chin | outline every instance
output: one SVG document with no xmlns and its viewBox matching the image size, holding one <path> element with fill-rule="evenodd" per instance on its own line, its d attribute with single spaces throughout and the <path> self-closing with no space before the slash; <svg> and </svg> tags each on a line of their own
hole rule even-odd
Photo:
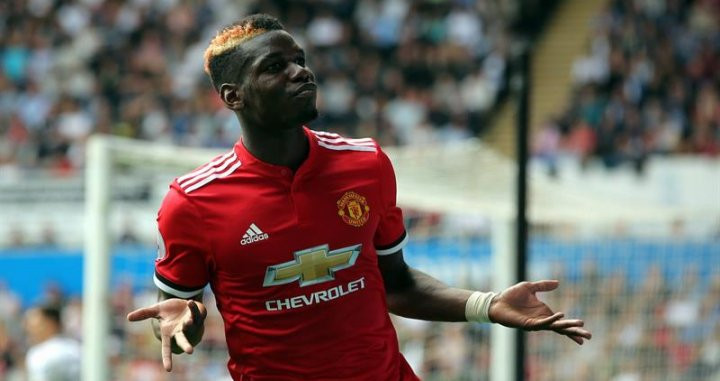
<svg viewBox="0 0 720 381">
<path fill-rule="evenodd" d="M 264 122 L 273 125 L 281 126 L 282 129 L 292 129 L 302 125 L 306 125 L 319 117 L 319 113 L 314 104 L 303 108 L 292 110 L 294 113 L 287 113 L 284 115 L 279 111 L 274 114 L 270 113 L 264 118 Z M 281 118 L 277 118 L 278 115 Z"/>
<path fill-rule="evenodd" d="M 299 116 L 298 121 L 299 119 L 299 124 L 303 124 L 304 125 L 318 118 L 319 114 L 319 113 L 316 107 L 312 107 L 311 109 L 306 110 Z"/>
</svg>

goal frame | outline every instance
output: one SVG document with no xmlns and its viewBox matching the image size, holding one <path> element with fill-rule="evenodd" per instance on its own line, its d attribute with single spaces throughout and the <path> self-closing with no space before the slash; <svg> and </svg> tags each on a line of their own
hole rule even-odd
<svg viewBox="0 0 720 381">
<path fill-rule="evenodd" d="M 111 242 L 110 223 L 113 168 L 116 164 L 166 165 L 191 168 L 201 164 L 217 154 L 217 150 L 178 147 L 119 137 L 103 135 L 93 135 L 88 139 L 86 151 L 85 184 L 85 231 L 83 265 L 83 309 L 82 313 L 83 323 L 82 370 L 81 381 L 93 381 L 110 379 L 108 350 L 109 346 L 110 320 L 107 314 L 110 307 L 110 284 Z"/>
<path fill-rule="evenodd" d="M 111 296 L 110 291 L 111 236 L 110 225 L 113 167 L 118 164 L 193 168 L 220 154 L 219 150 L 181 147 L 106 135 L 93 135 L 88 139 L 86 151 L 85 184 L 85 230 L 83 272 L 83 317 L 82 381 L 110 380 L 109 354 L 110 320 L 108 314 Z M 493 216 L 491 237 L 492 253 L 493 290 L 500 291 L 517 282 L 515 270 L 515 244 L 514 219 L 505 213 L 500 213 Z M 491 362 L 490 373 L 492 381 L 502 381 L 515 379 L 516 331 L 493 323 L 491 330 Z M 427 206 L 420 200 L 410 198 L 404 201 L 418 209 L 423 209 Z M 399 150 L 387 149 L 389 155 L 402 154 Z"/>
</svg>

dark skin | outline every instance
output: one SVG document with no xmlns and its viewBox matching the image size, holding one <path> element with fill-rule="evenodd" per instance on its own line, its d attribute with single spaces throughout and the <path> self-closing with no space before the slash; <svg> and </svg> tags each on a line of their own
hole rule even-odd
<svg viewBox="0 0 720 381">
<path fill-rule="evenodd" d="M 243 55 L 237 64 L 241 66 L 237 82 L 222 83 L 218 88 L 220 96 L 227 107 L 235 112 L 243 128 L 242 142 L 249 152 L 262 161 L 296 170 L 302 165 L 309 152 L 309 143 L 302 127 L 317 117 L 315 76 L 305 64 L 304 52 L 286 31 L 269 31 L 242 44 Z M 473 291 L 450 287 L 424 273 L 408 267 L 401 250 L 393 254 L 378 257 L 378 265 L 385 284 L 388 306 L 391 313 L 406 317 L 425 320 L 455 322 L 466 321 L 465 305 Z M 535 296 L 537 292 L 551 291 L 559 286 L 557 281 L 519 282 L 493 298 L 489 311 L 491 321 L 510 327 L 531 330 L 551 330 L 566 336 L 579 344 L 591 338 L 590 332 L 583 328 L 584 322 L 578 319 L 564 319 L 564 313 L 555 313 Z M 128 320 L 135 321 L 153 318 L 156 334 L 163 343 L 163 364 L 169 372 L 172 367 L 171 351 L 177 353 L 191 353 L 202 337 L 203 324 L 206 313 L 201 294 L 188 301 L 160 291 L 160 303 L 129 313 Z"/>
<path fill-rule="evenodd" d="M 161 341 L 163 367 L 170 372 L 172 368 L 172 358 L 171 353 L 177 354 L 182 353 L 193 354 L 193 349 L 201 340 L 204 333 L 204 321 L 207 315 L 207 311 L 202 301 L 202 292 L 187 300 L 175 296 L 159 290 L 159 303 L 130 312 L 126 318 L 130 321 L 140 321 L 152 318 L 152 324 L 155 336 Z"/>
<path fill-rule="evenodd" d="M 247 55 L 241 66 L 241 81 L 237 83 L 224 83 L 219 88 L 219 93 L 226 106 L 235 112 L 243 128 L 243 145 L 258 159 L 273 164 L 297 169 L 307 157 L 309 145 L 301 126 L 317 117 L 315 76 L 305 64 L 305 54 L 289 34 L 283 31 L 270 31 L 243 44 L 242 49 Z"/>
<path fill-rule="evenodd" d="M 404 317 L 422 320 L 454 322 L 466 321 L 465 310 L 466 301 L 474 291 L 450 287 L 436 279 L 418 270 L 410 268 L 404 260 L 402 249 L 394 254 L 378 257 L 378 264 L 385 284 L 388 306 L 391 313 Z M 545 304 L 537 298 L 536 293 L 550 291 L 558 288 L 559 282 L 551 281 L 521 282 L 512 286 L 493 298 L 488 314 L 491 321 L 508 327 L 529 330 L 550 330 L 567 337 L 581 345 L 593 335 L 583 327 L 585 322 L 579 319 L 564 319 L 564 313 L 560 312 L 555 313 Z"/>
</svg>

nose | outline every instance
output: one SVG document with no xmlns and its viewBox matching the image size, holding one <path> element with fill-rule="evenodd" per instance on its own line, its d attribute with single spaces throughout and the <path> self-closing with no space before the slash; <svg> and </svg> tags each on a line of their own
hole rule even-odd
<svg viewBox="0 0 720 381">
<path fill-rule="evenodd" d="M 301 83 L 310 82 L 314 82 L 314 75 L 312 71 L 306 66 L 302 66 L 294 63 L 289 66 L 291 66 L 291 80 L 295 82 L 303 82 Z"/>
</svg>

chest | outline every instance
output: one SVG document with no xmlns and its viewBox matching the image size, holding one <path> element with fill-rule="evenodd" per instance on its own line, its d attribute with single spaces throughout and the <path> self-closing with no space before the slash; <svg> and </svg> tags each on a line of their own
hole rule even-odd
<svg viewBox="0 0 720 381">
<path fill-rule="evenodd" d="M 238 276 L 249 273 L 255 273 L 274 265 L 291 261 L 303 264 L 332 262 L 334 255 L 351 258 L 337 250 L 360 246 L 360 250 L 365 252 L 371 247 L 382 209 L 378 179 L 361 176 L 318 176 L 302 181 L 286 181 L 264 178 L 250 178 L 236 184 L 227 184 L 236 191 L 224 191 L 225 198 L 206 201 L 213 204 L 203 209 L 211 211 L 204 221 L 212 244 L 215 267 L 228 275 Z"/>
</svg>

